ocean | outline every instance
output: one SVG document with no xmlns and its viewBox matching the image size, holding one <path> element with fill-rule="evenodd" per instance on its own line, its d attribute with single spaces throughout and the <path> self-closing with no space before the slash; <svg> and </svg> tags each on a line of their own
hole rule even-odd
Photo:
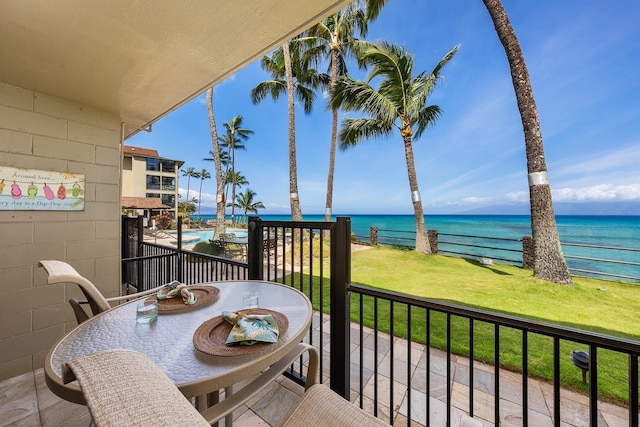
<svg viewBox="0 0 640 427">
<path fill-rule="evenodd" d="M 582 270 L 579 274 L 597 277 L 604 277 L 589 271 L 603 272 L 623 276 L 620 280 L 640 282 L 640 266 L 627 263 L 640 263 L 640 216 L 593 216 L 557 215 L 556 221 L 564 255 L 570 268 Z M 459 235 L 518 240 L 531 234 L 530 219 L 529 215 L 427 215 L 425 218 L 427 230 L 438 230 L 440 250 L 454 252 L 461 249 L 454 243 L 462 240 Z M 352 231 L 361 240 L 368 240 L 371 226 L 378 226 L 379 241 L 384 244 L 402 244 L 410 246 L 415 238 L 415 221 L 413 215 L 334 215 L 350 217 Z M 465 248 L 464 252 L 479 256 L 494 258 L 518 259 L 519 255 L 498 249 L 474 249 Z M 494 241 L 490 244 L 478 243 L 489 247 L 522 249 L 521 243 Z M 264 220 L 290 220 L 290 215 L 259 215 Z M 324 221 L 324 215 L 303 215 L 304 221 Z M 215 219 L 215 215 L 202 215 L 201 219 Z M 617 262 L 604 262 L 597 259 L 612 260 Z M 619 250 L 610 248 L 624 248 L 629 250 Z M 451 244 L 443 242 L 455 242 Z"/>
</svg>

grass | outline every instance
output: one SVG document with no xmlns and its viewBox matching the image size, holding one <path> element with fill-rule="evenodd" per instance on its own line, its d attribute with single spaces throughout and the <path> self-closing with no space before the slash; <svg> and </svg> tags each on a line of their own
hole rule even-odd
<svg viewBox="0 0 640 427">
<path fill-rule="evenodd" d="M 352 253 L 352 282 L 402 293 L 459 304 L 634 340 L 640 340 L 637 324 L 637 313 L 640 301 L 640 289 L 637 284 L 574 277 L 575 286 L 562 286 L 532 278 L 532 271 L 506 265 L 482 266 L 474 261 L 438 255 L 426 256 L 410 251 L 380 247 Z M 626 356 L 602 349 L 598 351 L 598 387 L 601 398 L 618 403 L 628 402 L 628 360 Z M 553 373 L 553 343 L 551 338 L 529 333 L 529 375 L 551 380 Z M 522 366 L 521 347 L 522 333 L 502 326 L 500 332 L 500 366 L 519 372 Z M 570 362 L 569 351 L 580 349 L 588 351 L 586 346 L 562 340 L 560 349 L 561 365 L 561 381 L 565 387 L 585 391 L 589 390 L 582 383 L 582 373 Z M 474 358 L 489 363 L 494 362 L 494 326 L 481 322 L 474 322 Z M 468 355 L 469 320 L 452 316 L 452 349 L 456 354 Z M 433 347 L 446 348 L 446 315 L 433 312 L 431 316 L 430 342 Z M 412 307 L 412 339 L 423 344 L 426 340 L 425 310 Z M 407 306 L 402 304 L 393 304 L 394 335 L 406 337 Z M 378 328 L 383 331 L 389 331 L 390 309 L 389 302 L 380 302 L 378 308 Z M 365 296 L 363 314 L 365 326 L 373 326 L 373 300 Z M 359 318 L 357 296 L 352 296 L 351 318 L 356 322 Z M 328 280 L 325 286 L 325 308 L 328 312 Z M 319 303 L 319 292 L 315 289 L 313 301 L 315 308 Z M 319 282 L 314 278 L 316 288 Z"/>
</svg>

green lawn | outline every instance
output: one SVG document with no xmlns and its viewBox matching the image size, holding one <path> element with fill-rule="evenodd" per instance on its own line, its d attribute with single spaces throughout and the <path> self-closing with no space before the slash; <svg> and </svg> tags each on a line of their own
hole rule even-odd
<svg viewBox="0 0 640 427">
<path fill-rule="evenodd" d="M 503 265 L 482 266 L 473 261 L 439 255 L 426 256 L 410 251 L 379 247 L 352 253 L 352 282 L 403 293 L 475 307 L 635 340 L 640 340 L 637 316 L 640 305 L 640 285 L 611 281 L 574 277 L 575 286 L 562 286 L 534 279 L 530 270 Z M 623 403 L 628 400 L 628 361 L 626 357 L 606 350 L 598 350 L 598 388 L 602 398 Z M 553 371 L 552 340 L 546 337 L 529 334 L 529 375 L 550 379 Z M 505 368 L 517 371 L 521 369 L 521 332 L 505 328 L 500 328 L 500 361 Z M 477 359 L 492 363 L 494 359 L 494 326 L 475 321 L 474 328 L 474 355 Z M 579 390 L 588 390 L 583 384 L 580 371 L 570 363 L 569 352 L 576 349 L 588 350 L 585 346 L 563 341 L 561 345 L 561 380 L 564 385 Z M 452 322 L 452 348 L 457 354 L 468 354 L 469 320 L 453 317 Z M 432 346 L 444 348 L 446 344 L 445 315 L 432 312 L 430 337 Z M 425 313 L 423 309 L 412 308 L 412 338 L 419 342 L 425 342 Z M 394 304 L 394 334 L 406 337 L 406 305 Z M 380 303 L 378 320 L 380 329 L 386 331 L 389 327 L 389 303 Z M 370 298 L 365 298 L 364 317 L 366 326 L 373 325 L 372 302 Z M 359 320 L 356 296 L 352 296 L 352 320 Z M 325 299 L 328 305 L 328 284 L 326 284 Z M 314 295 L 314 306 L 318 303 L 318 291 Z"/>
</svg>

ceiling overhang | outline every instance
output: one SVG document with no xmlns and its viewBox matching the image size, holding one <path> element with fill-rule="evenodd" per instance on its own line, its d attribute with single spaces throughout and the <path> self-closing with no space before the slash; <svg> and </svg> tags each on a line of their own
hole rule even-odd
<svg viewBox="0 0 640 427">
<path fill-rule="evenodd" d="M 131 135 L 187 102 L 269 51 L 350 2 L 346 0 L 264 0 L 242 1 L 216 0 L 150 1 L 146 0 L 27 0 L 29 1 L 0 1 L 0 82 L 97 108 L 117 115 L 125 125 L 125 136 Z"/>
</svg>

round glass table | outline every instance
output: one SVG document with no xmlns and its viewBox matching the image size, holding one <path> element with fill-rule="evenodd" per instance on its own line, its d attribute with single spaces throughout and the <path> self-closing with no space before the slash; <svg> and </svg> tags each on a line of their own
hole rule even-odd
<svg viewBox="0 0 640 427">
<path fill-rule="evenodd" d="M 219 289 L 217 298 L 209 303 L 172 312 L 160 312 L 156 321 L 148 324 L 136 323 L 136 309 L 139 299 L 118 306 L 89 319 L 64 336 L 49 352 L 45 361 L 45 377 L 48 387 L 61 398 L 84 405 L 84 398 L 77 383 L 63 384 L 62 367 L 66 362 L 83 355 L 110 349 L 131 349 L 145 354 L 162 369 L 186 397 L 200 396 L 225 388 L 257 374 L 279 360 L 301 342 L 309 328 L 312 315 L 312 307 L 308 298 L 298 290 L 282 284 L 263 281 L 226 281 L 206 283 Z M 227 311 L 236 311 L 242 308 L 243 292 L 254 291 L 258 293 L 259 307 L 282 313 L 287 318 L 288 328 L 276 344 L 262 345 L 259 350 L 245 355 L 229 356 L 214 356 L 197 350 L 192 342 L 194 333 L 202 323 Z M 114 375 L 118 375 L 118 369 L 114 366 Z"/>
</svg>

